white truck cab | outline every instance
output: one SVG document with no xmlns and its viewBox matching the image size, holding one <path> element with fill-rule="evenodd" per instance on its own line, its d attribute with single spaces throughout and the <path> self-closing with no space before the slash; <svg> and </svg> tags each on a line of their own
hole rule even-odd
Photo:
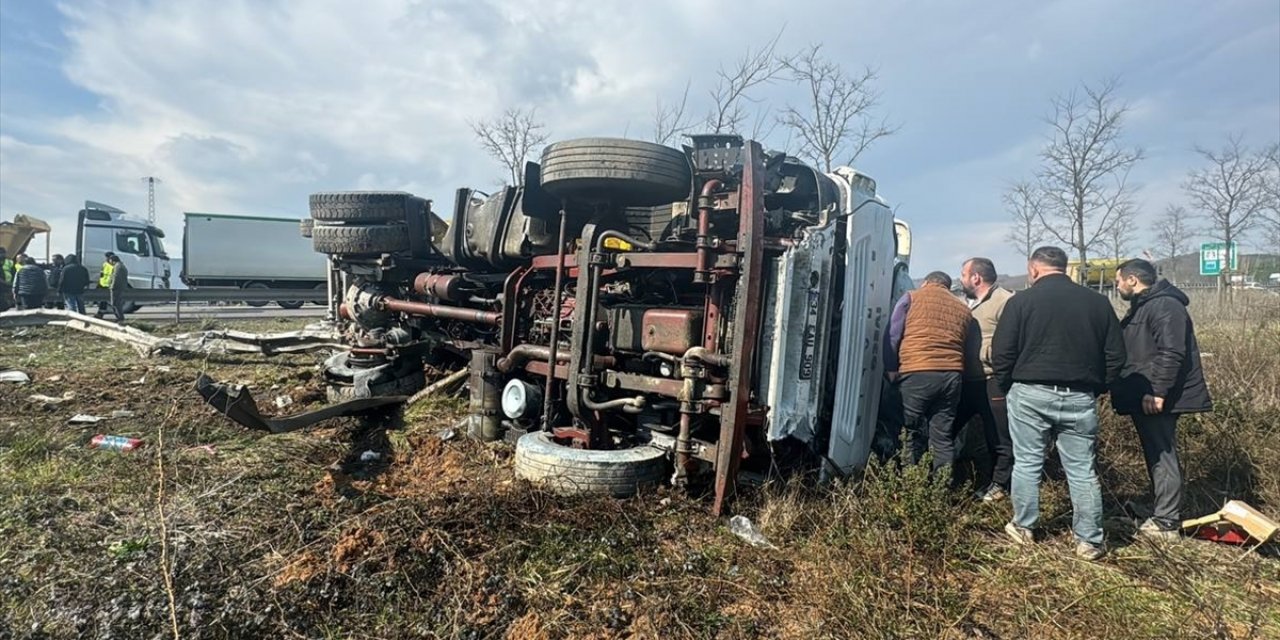
<svg viewBox="0 0 1280 640">
<path fill-rule="evenodd" d="M 90 273 L 91 285 L 95 287 L 107 252 L 114 252 L 128 270 L 128 286 L 137 289 L 167 289 L 170 285 L 170 260 L 163 243 L 164 231 L 142 221 L 129 218 L 123 210 L 97 202 L 87 201 L 78 216 L 76 253 Z"/>
</svg>

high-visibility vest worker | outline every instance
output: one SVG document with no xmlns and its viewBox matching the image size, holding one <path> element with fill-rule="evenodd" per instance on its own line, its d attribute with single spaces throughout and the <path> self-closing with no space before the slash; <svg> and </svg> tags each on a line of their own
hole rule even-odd
<svg viewBox="0 0 1280 640">
<path fill-rule="evenodd" d="M 12 259 L 6 258 L 2 261 L 0 261 L 0 276 L 5 284 L 12 285 L 15 276 L 16 270 L 15 262 Z"/>
<path fill-rule="evenodd" d="M 111 275 L 114 268 L 110 262 L 103 262 L 102 269 L 98 282 L 99 288 L 106 288 L 109 286 L 111 279 Z"/>
</svg>

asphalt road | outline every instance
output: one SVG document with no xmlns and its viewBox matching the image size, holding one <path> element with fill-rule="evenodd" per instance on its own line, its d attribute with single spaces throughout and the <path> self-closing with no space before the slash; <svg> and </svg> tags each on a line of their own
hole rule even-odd
<svg viewBox="0 0 1280 640">
<path fill-rule="evenodd" d="M 273 304 L 261 307 L 252 307 L 244 305 L 185 305 L 181 308 L 180 317 L 181 321 L 193 321 L 205 319 L 236 320 L 246 320 L 280 318 L 307 318 L 322 319 L 327 309 L 323 307 L 310 304 L 295 310 L 285 309 Z M 146 306 L 126 317 L 146 321 L 173 321 L 179 319 L 179 314 L 175 313 L 175 306 L 171 304 Z"/>
</svg>

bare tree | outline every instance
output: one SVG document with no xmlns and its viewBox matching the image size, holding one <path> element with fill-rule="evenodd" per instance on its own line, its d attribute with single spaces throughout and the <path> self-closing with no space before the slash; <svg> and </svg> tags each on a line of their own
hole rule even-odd
<svg viewBox="0 0 1280 640">
<path fill-rule="evenodd" d="M 1110 232 L 1117 218 L 1132 209 L 1133 187 L 1127 182 L 1131 168 L 1144 157 L 1141 148 L 1124 146 L 1121 141 L 1123 119 L 1130 108 L 1116 98 L 1118 83 L 1114 80 L 1108 80 L 1095 87 L 1084 85 L 1052 100 L 1052 114 L 1046 119 L 1051 127 L 1051 139 L 1040 153 L 1042 165 L 1036 177 L 1046 197 L 1041 217 L 1045 227 L 1054 238 L 1072 247 L 1082 265 L 1087 264 L 1089 251 Z"/>
<path fill-rule="evenodd" d="M 686 86 L 678 103 L 664 103 L 659 97 L 656 101 L 653 117 L 653 142 L 660 144 L 667 144 L 690 129 L 693 124 L 686 119 L 686 110 L 691 80 L 686 82 Z"/>
<path fill-rule="evenodd" d="M 1011 217 L 1011 226 L 1005 238 L 1024 258 L 1028 258 L 1044 239 L 1046 234 L 1042 218 L 1043 197 L 1036 185 L 1025 181 L 1013 184 L 1001 197 L 1007 211 Z"/>
<path fill-rule="evenodd" d="M 1163 257 L 1168 260 L 1171 267 L 1172 281 L 1178 281 L 1177 258 L 1191 250 L 1196 232 L 1192 225 L 1191 214 L 1184 206 L 1171 204 L 1167 206 L 1162 216 L 1157 220 L 1155 228 L 1155 235 L 1159 253 Z"/>
<path fill-rule="evenodd" d="M 1219 150 L 1197 147 L 1196 152 L 1204 159 L 1204 166 L 1189 173 L 1182 186 L 1192 205 L 1208 221 L 1217 241 L 1222 241 L 1228 253 L 1219 283 L 1229 282 L 1231 267 L 1229 257 L 1230 246 L 1262 220 L 1262 213 L 1270 207 L 1268 176 L 1273 164 L 1268 150 L 1253 153 L 1243 144 L 1241 136 L 1231 135 Z"/>
<path fill-rule="evenodd" d="M 518 186 L 523 183 L 523 167 L 531 151 L 545 143 L 548 138 L 544 124 L 536 119 L 536 109 L 509 108 L 499 117 L 472 123 L 471 127 L 484 150 L 509 170 L 510 184 Z"/>
<path fill-rule="evenodd" d="M 778 120 L 795 134 L 800 144 L 799 152 L 829 172 L 837 164 L 851 164 L 874 142 L 896 132 L 898 128 L 872 115 L 880 97 L 874 89 L 876 71 L 866 67 L 858 75 L 850 75 L 841 66 L 822 55 L 821 45 L 814 45 L 804 52 L 782 63 L 793 80 L 801 85 L 807 103 L 803 107 L 786 106 Z"/>
<path fill-rule="evenodd" d="M 1267 172 L 1265 184 L 1265 195 L 1269 202 L 1268 209 L 1268 217 L 1274 228 L 1280 228 L 1280 142 L 1271 145 L 1265 152 L 1269 160 L 1270 168 Z"/>
<path fill-rule="evenodd" d="M 1118 262 L 1127 257 L 1134 246 L 1134 232 L 1136 212 L 1132 206 L 1126 206 L 1116 211 L 1112 223 L 1101 237 L 1099 244 L 1107 253 L 1107 257 Z"/>
<path fill-rule="evenodd" d="M 729 69 L 721 65 L 716 72 L 717 82 L 710 92 L 712 105 L 704 120 L 705 129 L 712 134 L 739 133 L 750 114 L 747 105 L 757 103 L 749 94 L 752 89 L 775 80 L 783 72 L 786 59 L 775 55 L 776 46 L 782 34 L 781 30 L 769 41 L 757 50 L 748 49 Z"/>
</svg>

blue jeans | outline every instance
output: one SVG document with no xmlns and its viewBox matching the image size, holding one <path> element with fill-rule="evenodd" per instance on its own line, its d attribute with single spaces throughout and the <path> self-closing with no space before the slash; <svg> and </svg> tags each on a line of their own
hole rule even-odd
<svg viewBox="0 0 1280 640">
<path fill-rule="evenodd" d="M 81 294 L 64 294 L 64 301 L 66 309 L 81 314 L 85 314 L 85 308 Z"/>
<path fill-rule="evenodd" d="M 1096 472 L 1096 439 L 1099 427 L 1096 398 L 1093 394 L 1040 385 L 1015 383 L 1007 396 L 1014 460 L 1011 491 L 1015 525 L 1031 529 L 1039 519 L 1040 484 L 1045 456 L 1050 444 L 1056 442 L 1063 469 L 1067 478 L 1073 510 L 1073 531 L 1078 540 L 1097 546 L 1103 545 L 1102 504 L 1100 485 Z"/>
</svg>

